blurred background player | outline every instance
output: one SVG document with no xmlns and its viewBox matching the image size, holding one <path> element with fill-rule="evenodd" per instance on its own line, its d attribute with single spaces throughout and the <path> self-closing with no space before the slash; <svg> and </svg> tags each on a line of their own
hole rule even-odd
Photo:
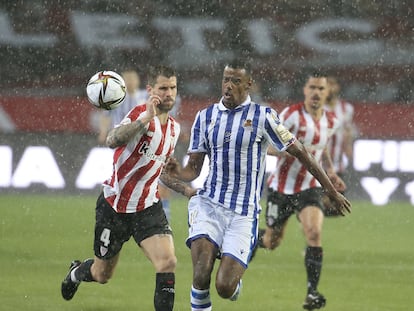
<svg viewBox="0 0 414 311">
<path fill-rule="evenodd" d="M 136 106 L 145 102 L 148 96 L 147 90 L 140 88 L 141 83 L 141 79 L 137 71 L 131 68 L 126 68 L 121 74 L 125 81 L 127 94 L 126 95 L 124 103 L 114 110 L 100 112 L 98 142 L 100 144 L 104 144 L 109 131 L 121 122 L 128 113 L 131 110 Z M 170 220 L 171 211 L 170 210 L 170 203 L 171 191 L 160 182 L 158 190 L 167 219 Z M 170 115 L 175 116 L 180 102 L 180 98 L 176 100 L 177 105 L 170 113 Z"/>
<path fill-rule="evenodd" d="M 353 151 L 353 142 L 356 135 L 356 128 L 353 122 L 354 108 L 349 102 L 345 101 L 340 98 L 340 86 L 336 78 L 330 75 L 327 79 L 329 90 L 329 94 L 326 101 L 325 108 L 328 111 L 333 112 L 338 120 L 339 125 L 337 131 L 333 134 L 328 143 L 328 148 L 336 173 L 344 180 L 346 185 L 349 181 L 349 175 L 345 173 L 349 163 L 352 159 Z M 324 203 L 327 207 L 325 210 L 325 216 L 338 216 L 335 209 L 329 208 L 331 204 L 329 198 L 325 197 L 324 199 Z"/>
<path fill-rule="evenodd" d="M 307 294 L 302 308 L 309 310 L 318 309 L 324 306 L 326 302 L 325 297 L 319 293 L 317 288 L 321 274 L 323 253 L 321 236 L 324 216 L 322 200 L 324 193 L 321 185 L 299 160 L 285 152 L 273 152 L 278 158 L 276 170 L 269 178 L 269 187 L 266 210 L 266 230 L 259 230 L 259 246 L 272 250 L 279 246 L 283 238 L 288 220 L 294 213 L 301 223 L 307 246 L 305 252 L 305 264 L 307 275 Z M 305 147 L 325 169 L 330 179 L 338 191 L 343 191 L 345 187 L 344 183 L 336 174 L 329 156 L 327 145 L 330 136 L 335 132 L 339 125 L 333 113 L 325 112 L 324 106 L 329 90 L 326 75 L 317 72 L 308 76 L 307 80 L 303 89 L 304 93 L 304 102 L 287 107 L 280 113 L 280 120 L 284 125 Z"/>
</svg>

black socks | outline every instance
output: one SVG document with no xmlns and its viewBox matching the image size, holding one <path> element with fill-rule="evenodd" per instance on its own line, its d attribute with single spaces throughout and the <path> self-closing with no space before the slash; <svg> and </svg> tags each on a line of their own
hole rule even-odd
<svg viewBox="0 0 414 311">
<path fill-rule="evenodd" d="M 90 282 L 94 281 L 90 270 L 92 265 L 94 261 L 93 259 L 87 259 L 75 270 L 74 274 L 76 279 L 80 281 Z"/>
<path fill-rule="evenodd" d="M 156 285 L 154 297 L 154 306 L 156 311 L 171 311 L 173 310 L 175 294 L 175 273 L 156 273 Z"/>
<path fill-rule="evenodd" d="M 312 292 L 317 291 L 317 288 L 319 281 L 321 273 L 323 256 L 323 251 L 322 247 L 312 247 L 308 246 L 306 249 L 305 260 L 305 265 L 307 273 L 308 287 L 308 293 Z"/>
</svg>

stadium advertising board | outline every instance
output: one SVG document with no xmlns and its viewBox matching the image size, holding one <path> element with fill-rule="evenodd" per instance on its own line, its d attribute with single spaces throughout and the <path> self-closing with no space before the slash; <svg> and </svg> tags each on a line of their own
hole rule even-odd
<svg viewBox="0 0 414 311">
<path fill-rule="evenodd" d="M 92 107 L 85 98 L 73 97 L 43 98 L 3 97 L 0 102 L 0 192 L 42 192 L 55 191 L 71 193 L 99 191 L 99 185 L 110 176 L 112 151 L 105 147 L 97 146 L 96 121 L 99 110 Z M 414 164 L 410 157 L 414 152 L 414 125 L 411 117 L 414 113 L 414 106 L 393 103 L 389 104 L 377 104 L 355 103 L 355 121 L 358 132 L 358 138 L 354 144 L 354 155 L 349 167 L 349 193 L 353 198 L 370 200 L 375 204 L 382 205 L 391 200 L 408 200 L 414 204 Z M 196 112 L 206 106 L 206 100 L 183 98 L 177 117 L 183 127 L 183 134 L 187 133 Z M 185 153 L 187 142 L 180 141 L 178 159 Z M 288 104 L 276 102 L 269 104 L 279 111 Z M 274 166 L 275 161 L 269 158 L 268 165 L 269 170 Z M 21 118 L 21 111 L 25 111 L 25 117 Z M 197 181 L 202 182 L 202 178 Z"/>
<path fill-rule="evenodd" d="M 111 176 L 112 164 L 112 150 L 105 147 L 96 146 L 96 137 L 92 135 L 68 134 L 8 134 L 3 137 L 0 147 L 0 192 L 64 192 L 71 193 L 98 192 L 102 182 Z M 410 157 L 414 152 L 414 141 L 361 139 L 354 142 L 354 159 L 350 168 L 348 182 L 350 197 L 357 199 L 366 199 L 377 205 L 383 205 L 392 200 L 409 200 L 414 206 L 414 164 Z M 267 169 L 271 170 L 275 164 L 275 158 L 269 156 Z M 196 180 L 196 186 L 201 186 L 203 178 Z"/>
</svg>

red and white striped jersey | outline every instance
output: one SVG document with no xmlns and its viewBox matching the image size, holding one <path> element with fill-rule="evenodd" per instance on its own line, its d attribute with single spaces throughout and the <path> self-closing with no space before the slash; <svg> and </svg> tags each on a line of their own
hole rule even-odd
<svg viewBox="0 0 414 311">
<path fill-rule="evenodd" d="M 333 113 L 328 112 L 324 112 L 319 121 L 314 120 L 310 114 L 306 112 L 305 108 L 303 103 L 298 103 L 286 108 L 281 112 L 280 117 L 282 123 L 306 148 L 320 164 L 323 151 L 327 144 L 329 139 L 338 128 L 338 122 Z M 276 170 L 268 177 L 268 187 L 274 190 L 286 194 L 293 194 L 310 188 L 322 186 L 317 180 L 296 157 L 292 156 L 286 152 L 282 152 L 278 158 Z"/>
<path fill-rule="evenodd" d="M 345 132 L 351 129 L 352 131 L 353 123 L 354 107 L 348 102 L 340 100 L 339 99 L 333 109 L 329 106 L 325 106 L 325 109 L 334 113 L 339 122 L 339 127 L 332 137 L 328 145 L 332 161 L 336 172 L 341 173 L 345 171 L 347 164 L 347 160 L 344 154 L 345 140 Z"/>
<path fill-rule="evenodd" d="M 113 172 L 111 178 L 105 181 L 103 185 L 104 196 L 116 212 L 121 213 L 132 213 L 141 211 L 159 201 L 159 195 L 157 189 L 159 177 L 168 157 L 172 155 L 178 138 L 180 133 L 180 125 L 170 116 L 166 125 L 161 125 L 159 120 L 156 116 L 147 126 L 147 132 L 141 135 L 134 137 L 128 144 L 115 148 L 113 160 Z M 138 119 L 139 115 L 146 110 L 145 105 L 139 105 L 132 109 L 120 124 L 125 124 L 130 123 Z"/>
</svg>

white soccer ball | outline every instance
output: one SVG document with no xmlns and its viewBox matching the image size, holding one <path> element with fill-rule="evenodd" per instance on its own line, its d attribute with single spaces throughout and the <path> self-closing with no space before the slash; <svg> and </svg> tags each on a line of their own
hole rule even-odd
<svg viewBox="0 0 414 311">
<path fill-rule="evenodd" d="M 89 102 L 98 108 L 107 110 L 111 110 L 116 108 L 123 103 L 126 95 L 126 88 L 124 79 L 120 75 L 113 71 L 100 71 L 93 75 L 89 81 L 86 88 L 87 95 Z"/>
</svg>

